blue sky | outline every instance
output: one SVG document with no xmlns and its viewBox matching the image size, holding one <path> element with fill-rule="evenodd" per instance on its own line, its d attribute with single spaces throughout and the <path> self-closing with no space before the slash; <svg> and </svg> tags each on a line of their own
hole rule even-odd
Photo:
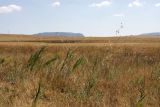
<svg viewBox="0 0 160 107">
<path fill-rule="evenodd" d="M 0 33 L 5 33 L 28 34 L 32 34 L 40 32 L 62 32 L 60 31 L 67 32 L 79 32 L 84 34 L 88 36 L 100 36 L 115 35 L 115 30 L 119 30 L 121 35 L 139 34 L 149 32 L 156 32 L 160 31 L 160 0 L 0 0 Z M 121 28 L 121 22 L 124 25 Z"/>
</svg>

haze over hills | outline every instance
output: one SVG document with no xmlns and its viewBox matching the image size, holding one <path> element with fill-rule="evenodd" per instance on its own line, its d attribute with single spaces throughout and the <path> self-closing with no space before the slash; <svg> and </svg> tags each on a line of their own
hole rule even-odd
<svg viewBox="0 0 160 107">
<path fill-rule="evenodd" d="M 67 37 L 83 37 L 85 36 L 81 33 L 65 32 L 40 32 L 42 33 L 33 34 L 35 35 L 48 36 L 61 36 L 64 37 L 62 36 Z"/>
<path fill-rule="evenodd" d="M 146 33 L 140 35 L 151 36 L 160 36 L 160 32 L 153 32 L 151 33 Z"/>
</svg>

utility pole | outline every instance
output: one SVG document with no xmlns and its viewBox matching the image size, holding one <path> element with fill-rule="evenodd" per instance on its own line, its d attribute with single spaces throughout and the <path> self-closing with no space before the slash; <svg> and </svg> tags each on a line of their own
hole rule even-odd
<svg viewBox="0 0 160 107">
<path fill-rule="evenodd" d="M 122 23 L 121 21 L 120 26 L 116 31 L 115 34 L 116 32 L 116 36 L 118 36 L 123 28 L 124 28 L 123 21 Z"/>
</svg>

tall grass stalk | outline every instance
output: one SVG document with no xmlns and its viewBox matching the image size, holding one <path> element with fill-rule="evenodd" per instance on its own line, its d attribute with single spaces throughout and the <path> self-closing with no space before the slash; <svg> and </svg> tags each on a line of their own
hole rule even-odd
<svg viewBox="0 0 160 107">
<path fill-rule="evenodd" d="M 41 48 L 35 52 L 35 53 L 31 55 L 28 61 L 28 63 L 27 67 L 32 71 L 34 67 L 40 58 L 43 51 L 44 51 L 45 47 L 43 47 Z"/>
<path fill-rule="evenodd" d="M 62 71 L 69 60 L 73 57 L 73 53 L 70 51 L 72 50 L 68 50 L 67 54 L 64 60 L 60 69 L 60 73 Z"/>
<path fill-rule="evenodd" d="M 0 58 L 0 64 L 2 64 L 6 61 L 5 60 L 4 58 Z"/>
<path fill-rule="evenodd" d="M 37 103 L 41 90 L 41 82 L 39 82 L 38 88 L 36 94 L 32 103 L 32 107 L 36 107 Z"/>
<path fill-rule="evenodd" d="M 57 55 L 54 55 L 54 57 L 46 62 L 44 65 L 45 66 L 49 65 L 54 62 L 58 59 L 59 59 L 59 55 L 55 54 Z"/>
<path fill-rule="evenodd" d="M 84 59 L 83 57 L 82 57 L 78 59 L 73 66 L 72 71 L 72 72 L 77 68 L 83 63 Z"/>
<path fill-rule="evenodd" d="M 83 98 L 86 98 L 84 99 L 89 98 L 91 91 L 91 89 L 95 86 L 96 82 L 96 81 L 98 74 L 97 75 L 98 71 L 95 69 L 97 69 L 98 59 L 96 59 L 93 65 L 92 71 L 90 75 L 85 83 L 85 85 L 82 91 L 83 95 Z"/>
</svg>

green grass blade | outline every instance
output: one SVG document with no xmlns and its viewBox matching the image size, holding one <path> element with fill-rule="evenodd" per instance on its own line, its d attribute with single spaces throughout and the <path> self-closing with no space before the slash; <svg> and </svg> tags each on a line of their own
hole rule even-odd
<svg viewBox="0 0 160 107">
<path fill-rule="evenodd" d="M 49 60 L 43 65 L 46 66 L 50 64 L 60 58 L 58 57 L 60 56 L 56 55 L 51 59 Z"/>
<path fill-rule="evenodd" d="M 39 83 L 37 91 L 34 99 L 32 103 L 32 107 L 36 107 L 39 95 L 40 95 L 41 89 L 41 83 Z"/>
<path fill-rule="evenodd" d="M 34 67 L 40 58 L 43 51 L 44 51 L 45 47 L 43 47 L 41 48 L 33 54 L 31 55 L 28 61 L 27 67 L 32 71 Z"/>
</svg>

